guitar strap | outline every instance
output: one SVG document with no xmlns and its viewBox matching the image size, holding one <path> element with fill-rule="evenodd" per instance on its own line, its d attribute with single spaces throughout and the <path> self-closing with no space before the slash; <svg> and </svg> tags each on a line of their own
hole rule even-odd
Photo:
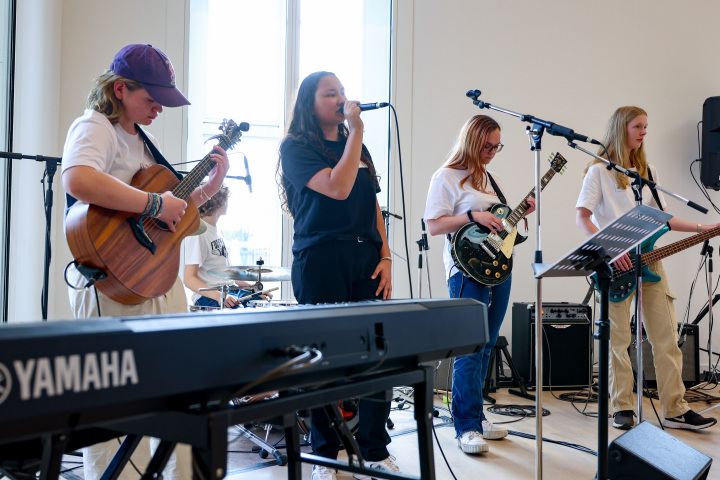
<svg viewBox="0 0 720 480">
<path fill-rule="evenodd" d="M 501 203 L 508 205 L 507 204 L 507 202 L 501 190 L 498 186 L 489 172 L 486 172 L 488 178 Z"/>
<path fill-rule="evenodd" d="M 147 135 L 144 131 L 139 125 L 135 124 L 135 126 L 143 140 L 146 145 L 150 151 L 157 163 L 169 169 L 178 179 L 178 180 L 182 180 L 183 178 L 164 157 L 150 140 Z"/>
<path fill-rule="evenodd" d="M 661 211 L 665 211 L 660 201 L 659 196 L 656 189 L 653 187 L 649 187 L 651 191 L 651 193 L 658 206 Z M 654 182 L 650 168 L 648 167 L 648 179 L 652 182 Z"/>
<path fill-rule="evenodd" d="M 147 147 L 157 163 L 167 168 L 181 181 L 183 178 L 164 157 L 155 146 L 144 131 L 139 125 L 135 124 L 136 128 Z M 65 212 L 66 217 L 69 210 L 77 201 L 77 199 L 66 193 L 66 202 L 67 206 Z"/>
</svg>

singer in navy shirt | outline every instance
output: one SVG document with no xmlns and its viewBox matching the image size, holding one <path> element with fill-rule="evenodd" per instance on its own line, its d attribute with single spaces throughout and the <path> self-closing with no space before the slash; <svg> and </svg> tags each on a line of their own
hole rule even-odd
<svg viewBox="0 0 720 480">
<path fill-rule="evenodd" d="M 293 260 L 291 278 L 295 297 L 300 304 L 351 302 L 372 299 L 389 299 L 391 295 L 391 256 L 376 195 L 379 190 L 375 169 L 368 151 L 362 143 L 363 127 L 358 102 L 346 100 L 343 86 L 335 75 L 329 72 L 317 72 L 306 77 L 300 85 L 288 132 L 281 145 L 278 167 L 278 180 L 283 208 L 294 218 Z M 385 428 L 391 406 L 383 393 L 359 400 L 359 424 L 356 437 L 360 450 L 369 467 L 399 472 L 387 450 L 390 439 Z M 315 409 L 312 413 L 311 442 L 314 454 L 328 458 L 337 458 L 340 442 L 323 409 Z M 315 465 L 312 480 L 336 480 L 335 469 Z"/>
</svg>

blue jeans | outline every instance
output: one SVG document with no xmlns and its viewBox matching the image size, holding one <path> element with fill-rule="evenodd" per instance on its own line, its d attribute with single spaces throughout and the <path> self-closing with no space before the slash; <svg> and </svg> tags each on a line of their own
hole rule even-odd
<svg viewBox="0 0 720 480">
<path fill-rule="evenodd" d="M 473 298 L 488 305 L 488 317 L 489 339 L 484 348 L 478 353 L 455 358 L 452 382 L 452 403 L 451 408 L 457 437 L 466 432 L 474 430 L 482 432 L 482 422 L 485 418 L 483 410 L 483 387 L 487 373 L 490 355 L 496 343 L 501 326 L 508 306 L 511 286 L 512 276 L 500 285 L 489 287 L 478 283 L 459 272 L 450 278 L 448 285 L 450 296 L 456 298 Z"/>
</svg>

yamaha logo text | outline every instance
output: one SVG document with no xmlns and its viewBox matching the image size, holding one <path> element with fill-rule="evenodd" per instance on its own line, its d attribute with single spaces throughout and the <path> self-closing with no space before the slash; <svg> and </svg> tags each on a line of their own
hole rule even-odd
<svg viewBox="0 0 720 480">
<path fill-rule="evenodd" d="M 112 351 L 49 357 L 42 357 L 14 361 L 10 367 L 0 363 L 0 405 L 7 399 L 13 388 L 19 389 L 19 399 L 25 401 L 62 395 L 68 392 L 77 393 L 121 387 L 138 384 L 139 379 L 133 350 L 128 349 L 121 351 Z M 11 369 L 17 384 L 13 385 Z"/>
</svg>

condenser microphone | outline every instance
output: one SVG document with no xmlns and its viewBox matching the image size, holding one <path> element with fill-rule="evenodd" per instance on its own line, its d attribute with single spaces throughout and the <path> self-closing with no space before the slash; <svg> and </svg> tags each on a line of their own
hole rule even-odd
<svg viewBox="0 0 720 480">
<path fill-rule="evenodd" d="M 574 132 L 574 130 L 557 124 L 551 124 L 551 126 L 546 130 L 548 134 L 556 136 L 561 136 L 565 137 L 569 141 L 578 141 L 585 142 L 598 145 L 602 145 L 600 142 L 587 136 Z"/>
</svg>

